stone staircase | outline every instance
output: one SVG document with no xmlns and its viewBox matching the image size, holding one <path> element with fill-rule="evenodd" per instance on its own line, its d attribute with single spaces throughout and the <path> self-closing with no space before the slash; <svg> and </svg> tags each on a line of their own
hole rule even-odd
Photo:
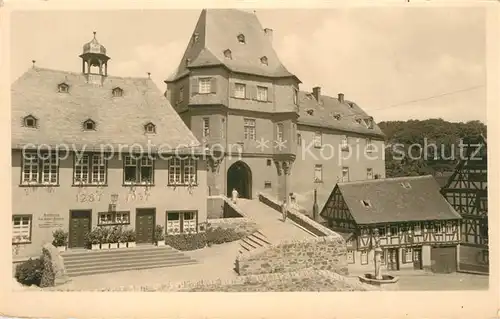
<svg viewBox="0 0 500 319">
<path fill-rule="evenodd" d="M 257 231 L 241 239 L 239 243 L 240 243 L 240 247 L 239 252 L 240 253 L 248 252 L 258 248 L 266 246 L 271 245 L 271 243 L 267 237 L 259 231 Z"/>
<path fill-rule="evenodd" d="M 64 260 L 67 275 L 71 277 L 131 270 L 168 267 L 192 264 L 198 263 L 197 261 L 172 248 L 167 246 L 161 247 L 152 246 L 140 247 L 117 249 L 102 251 L 93 251 L 89 250 L 75 251 L 69 251 L 61 254 Z"/>
</svg>

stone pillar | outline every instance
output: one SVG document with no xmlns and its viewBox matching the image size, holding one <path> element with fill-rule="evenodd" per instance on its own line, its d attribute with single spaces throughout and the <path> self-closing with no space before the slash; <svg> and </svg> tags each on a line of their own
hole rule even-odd
<svg viewBox="0 0 500 319">
<path fill-rule="evenodd" d="M 220 165 L 222 162 L 222 158 L 220 157 L 213 157 L 209 156 L 207 159 L 207 185 L 210 191 L 209 195 L 220 195 L 221 191 L 222 190 L 218 187 L 218 183 L 220 172 Z"/>
<path fill-rule="evenodd" d="M 381 267 L 381 258 L 382 250 L 380 247 L 376 247 L 374 251 L 374 255 L 375 273 L 375 279 L 380 280 L 382 280 Z"/>
<path fill-rule="evenodd" d="M 277 198 L 279 201 L 286 200 L 287 206 L 289 206 L 290 202 L 290 195 L 289 197 L 290 189 L 290 178 L 292 165 L 293 161 L 291 160 L 275 160 L 275 164 L 277 169 L 278 175 L 278 183 Z"/>
<path fill-rule="evenodd" d="M 429 245 L 423 245 L 422 248 L 422 266 L 425 271 L 430 271 L 431 269 L 431 246 Z"/>
</svg>

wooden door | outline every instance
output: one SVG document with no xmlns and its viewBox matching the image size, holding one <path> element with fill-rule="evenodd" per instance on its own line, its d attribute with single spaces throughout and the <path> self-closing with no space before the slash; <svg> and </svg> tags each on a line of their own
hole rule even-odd
<svg viewBox="0 0 500 319">
<path fill-rule="evenodd" d="M 432 247 L 431 252 L 431 270 L 436 273 L 449 273 L 456 272 L 457 267 L 456 262 L 456 247 Z"/>
<path fill-rule="evenodd" d="M 387 250 L 387 269 L 390 270 L 399 270 L 399 258 L 398 249 L 396 248 L 391 248 Z"/>
<path fill-rule="evenodd" d="M 77 210 L 73 211 L 70 211 L 70 219 L 68 244 L 69 248 L 84 248 L 86 245 L 85 237 L 86 233 L 91 230 L 91 211 L 87 210 Z"/>
<path fill-rule="evenodd" d="M 137 209 L 136 214 L 136 243 L 140 244 L 143 243 L 154 243 L 154 238 L 155 218 L 156 212 L 155 214 L 155 209 Z"/>
<path fill-rule="evenodd" d="M 421 248 L 414 248 L 413 253 L 413 265 L 414 269 L 422 269 L 422 252 Z"/>
</svg>

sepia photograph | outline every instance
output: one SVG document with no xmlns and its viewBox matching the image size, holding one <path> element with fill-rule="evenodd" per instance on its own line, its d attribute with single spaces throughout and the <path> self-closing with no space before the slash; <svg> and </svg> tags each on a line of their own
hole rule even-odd
<svg viewBox="0 0 500 319">
<path fill-rule="evenodd" d="M 487 10 L 483 7 L 407 7 L 403 6 L 316 8 L 199 8 L 111 10 L 15 10 L 10 13 L 10 156 L 11 221 L 12 243 L 11 283 L 13 292 L 280 292 L 487 291 L 490 287 L 490 240 L 493 229 L 488 221 Z"/>
</svg>

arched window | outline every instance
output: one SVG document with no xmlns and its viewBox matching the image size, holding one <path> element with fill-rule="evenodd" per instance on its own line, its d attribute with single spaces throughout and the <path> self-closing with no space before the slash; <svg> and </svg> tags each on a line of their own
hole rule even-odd
<svg viewBox="0 0 500 319">
<path fill-rule="evenodd" d="M 91 130 L 95 130 L 96 124 L 93 120 L 90 119 L 86 120 L 83 124 L 83 126 L 84 130 L 88 130 L 87 131 Z"/>
</svg>

